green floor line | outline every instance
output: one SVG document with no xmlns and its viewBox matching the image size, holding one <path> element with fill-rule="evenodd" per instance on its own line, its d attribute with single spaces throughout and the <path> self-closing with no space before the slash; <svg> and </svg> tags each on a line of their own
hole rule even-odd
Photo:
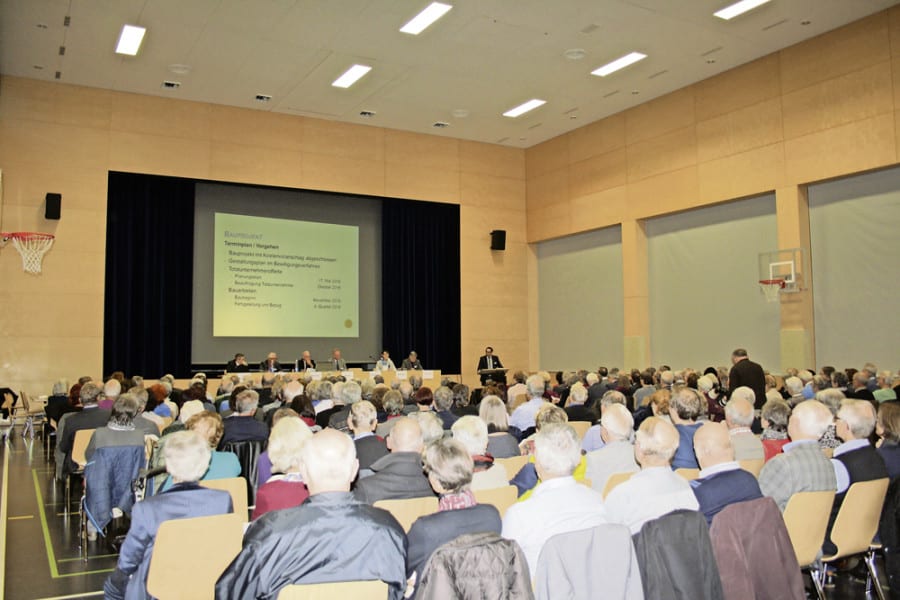
<svg viewBox="0 0 900 600">
<path fill-rule="evenodd" d="M 89 555 L 87 560 L 96 559 L 114 557 L 118 557 L 118 554 L 101 554 L 99 555 Z M 72 562 L 84 560 L 80 557 L 73 558 L 58 559 L 58 563 Z"/>
<path fill-rule="evenodd" d="M 59 574 L 50 536 L 49 528 L 44 507 L 43 497 L 41 491 L 37 471 L 33 468 L 33 479 L 37 498 L 37 502 L 42 529 L 51 577 L 54 578 L 59 578 Z"/>
</svg>

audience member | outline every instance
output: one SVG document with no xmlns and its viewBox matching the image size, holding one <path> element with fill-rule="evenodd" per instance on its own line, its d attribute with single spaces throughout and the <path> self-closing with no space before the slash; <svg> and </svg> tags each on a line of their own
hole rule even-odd
<svg viewBox="0 0 900 600">
<path fill-rule="evenodd" d="M 897 395 L 895 391 L 892 387 L 893 383 L 893 378 L 890 371 L 881 371 L 878 375 L 877 380 L 878 388 L 872 391 L 874 399 L 880 403 L 893 400 L 897 400 Z"/>
<path fill-rule="evenodd" d="M 869 389 L 869 376 L 867 371 L 863 370 L 854 374 L 852 378 L 852 389 L 846 395 L 848 398 L 864 400 L 875 401 L 874 393 Z"/>
<path fill-rule="evenodd" d="M 149 391 L 141 385 L 135 385 L 128 389 L 128 393 L 137 399 L 139 406 L 139 412 L 134 421 L 135 427 L 144 432 L 145 435 L 159 436 L 161 432 L 157 423 L 147 418 L 144 413 L 149 400 Z M 135 380 L 141 379 L 136 377 Z"/>
<path fill-rule="evenodd" d="M 453 392 L 448 387 L 440 386 L 435 390 L 433 395 L 434 403 L 434 408 L 437 415 L 442 420 L 443 429 L 449 430 L 459 417 L 452 412 L 453 404 Z"/>
<path fill-rule="evenodd" d="M 504 467 L 500 464 L 495 464 L 492 456 L 487 453 L 487 448 L 489 440 L 487 425 L 478 417 L 468 415 L 460 418 L 453 424 L 452 431 L 453 438 L 460 442 L 464 446 L 471 456 L 473 461 L 473 476 L 470 488 L 474 490 L 502 487 L 508 485 L 509 478 Z"/>
<path fill-rule="evenodd" d="M 900 475 L 900 402 L 885 402 L 879 405 L 876 426 L 876 432 L 880 439 L 877 449 L 884 462 L 891 480 Z"/>
<path fill-rule="evenodd" d="M 307 440 L 302 450 L 300 473 L 310 492 L 310 498 L 300 506 L 270 512 L 251 523 L 244 537 L 242 550 L 218 580 L 215 590 L 216 599 L 276 598 L 285 585 L 360 580 L 381 580 L 389 585 L 389 599 L 400 600 L 406 587 L 406 537 L 401 527 L 388 512 L 370 506 L 354 498 L 349 489 L 357 471 L 354 444 L 347 435 L 333 430 L 323 430 Z"/>
<path fill-rule="evenodd" d="M 282 418 L 274 426 L 270 435 L 267 450 L 273 474 L 257 491 L 252 517 L 253 521 L 268 512 L 298 506 L 310 495 L 300 473 L 300 464 L 303 445 L 313 435 L 308 426 L 298 418 Z"/>
<path fill-rule="evenodd" d="M 717 382 L 714 378 L 714 375 L 703 375 L 697 379 L 697 389 L 703 396 L 706 403 L 706 411 L 709 420 L 713 422 L 722 422 L 725 418 L 725 411 L 720 402 L 721 398 L 717 386 Z"/>
<path fill-rule="evenodd" d="M 785 389 L 789 396 L 787 399 L 791 406 L 793 407 L 807 399 L 803 396 L 803 385 L 802 381 L 799 377 L 794 376 L 786 378 L 785 382 Z"/>
<path fill-rule="evenodd" d="M 582 440 L 582 451 L 586 453 L 602 448 L 604 444 L 600 425 L 596 424 L 589 428 Z M 604 393 L 599 402 L 600 419 L 604 415 L 607 408 L 612 405 L 617 404 L 627 407 L 627 399 L 624 394 L 616 390 L 609 390 Z"/>
<path fill-rule="evenodd" d="M 826 430 L 822 435 L 818 442 L 820 448 L 827 449 L 834 449 L 841 443 L 836 434 L 836 425 L 834 421 L 840 408 L 841 403 L 846 399 L 845 394 L 838 390 L 832 388 L 818 392 L 815 399 L 825 405 L 830 411 L 832 415 L 832 421 Z"/>
<path fill-rule="evenodd" d="M 644 400 L 656 391 L 656 387 L 654 384 L 653 373 L 647 369 L 640 373 L 640 379 L 641 387 L 636 390 L 633 395 L 633 400 L 636 408 L 644 405 Z"/>
<path fill-rule="evenodd" d="M 741 397 L 732 397 L 725 406 L 725 420 L 731 439 L 734 455 L 734 460 L 738 461 L 764 459 L 765 453 L 762 443 L 750 429 L 754 419 L 754 412 L 753 403 Z M 747 388 L 752 393 L 751 389 Z"/>
<path fill-rule="evenodd" d="M 430 484 L 439 497 L 439 512 L 421 517 L 414 522 L 408 533 L 407 575 L 412 586 L 420 579 L 422 570 L 433 552 L 440 546 L 464 534 L 486 532 L 501 533 L 502 524 L 499 513 L 493 505 L 477 504 L 471 489 L 473 462 L 469 452 L 460 442 L 451 438 L 443 438 L 425 448 L 424 465 Z"/>
<path fill-rule="evenodd" d="M 148 498 L 136 504 L 133 509 L 130 528 L 119 553 L 116 569 L 104 583 L 104 597 L 115 600 L 150 597 L 145 587 L 156 535 L 161 523 L 168 520 L 217 515 L 232 512 L 231 495 L 227 491 L 209 489 L 199 486 L 197 482 L 206 470 L 210 459 L 209 445 L 196 432 L 182 431 L 171 435 L 163 451 L 167 471 L 175 483 L 170 490 Z"/>
<path fill-rule="evenodd" d="M 762 494 L 756 478 L 753 474 L 742 469 L 736 460 L 734 447 L 735 437 L 729 429 L 721 424 L 708 422 L 697 431 L 694 437 L 695 452 L 701 469 L 699 479 L 689 482 L 699 503 L 699 510 L 706 516 L 707 523 L 711 525 L 713 518 L 728 505 L 761 498 Z M 726 419 L 728 414 L 728 408 L 726 404 Z"/>
<path fill-rule="evenodd" d="M 672 394 L 669 406 L 669 416 L 679 435 L 680 442 L 672 461 L 672 469 L 685 468 L 697 468 L 698 464 L 694 454 L 693 441 L 694 432 L 703 424 L 696 421 L 702 413 L 705 405 L 698 392 L 689 388 L 683 388 Z"/>
<path fill-rule="evenodd" d="M 350 415 L 347 423 L 353 436 L 360 471 L 368 471 L 374 462 L 389 454 L 387 447 L 383 439 L 375 435 L 374 431 L 377 424 L 377 413 L 372 403 L 368 401 L 360 401 L 351 405 Z"/>
<path fill-rule="evenodd" d="M 673 425 L 657 417 L 650 417 L 642 423 L 637 433 L 634 448 L 636 461 L 640 464 L 642 470 L 612 490 L 607 497 L 605 504 L 609 521 L 628 526 L 633 535 L 647 522 L 679 509 L 698 510 L 699 505 L 687 481 L 671 469 L 671 462 L 680 442 L 680 435 Z"/>
<path fill-rule="evenodd" d="M 791 496 L 798 492 L 836 490 L 835 469 L 819 449 L 818 440 L 832 422 L 833 418 L 829 409 L 818 400 L 809 400 L 800 403 L 793 409 L 788 425 L 788 434 L 792 441 L 783 447 L 783 453 L 774 457 L 765 464 L 759 476 L 759 485 L 764 495 L 773 498 L 783 513 Z"/>
<path fill-rule="evenodd" d="M 764 450 L 764 457 L 766 462 L 776 455 L 781 453 L 784 446 L 790 442 L 787 431 L 788 423 L 791 413 L 791 408 L 789 404 L 779 397 L 774 399 L 767 400 L 761 411 L 761 422 L 763 431 L 760 439 Z"/>
<path fill-rule="evenodd" d="M 569 421 L 586 421 L 592 423 L 599 419 L 599 408 L 595 405 L 589 408 L 585 405 L 588 399 L 588 390 L 579 382 L 571 386 L 565 408 Z"/>
<path fill-rule="evenodd" d="M 71 454 L 75 435 L 78 431 L 86 429 L 95 429 L 105 426 L 109 420 L 112 411 L 99 408 L 97 404 L 103 390 L 97 385 L 89 382 L 82 385 L 79 392 L 79 401 L 83 407 L 81 411 L 69 414 L 66 418 L 64 428 L 61 432 L 57 445 L 60 454 L 65 456 L 65 473 L 75 472 L 79 467 L 72 461 Z"/>
<path fill-rule="evenodd" d="M 869 437 L 875 429 L 876 421 L 876 414 L 872 403 L 866 400 L 846 399 L 841 403 L 836 422 L 836 434 L 844 442 L 835 449 L 832 461 L 836 482 L 836 493 L 823 549 L 826 554 L 834 554 L 837 549 L 830 537 L 833 525 L 848 490 L 853 483 L 875 480 L 888 477 L 887 469 L 881 456 L 869 442 Z"/>
<path fill-rule="evenodd" d="M 508 423 L 508 414 L 502 401 L 497 395 L 489 395 L 482 398 L 479 408 L 479 418 L 483 420 L 487 426 L 488 434 L 488 440 L 487 453 L 496 458 L 507 458 L 520 455 L 517 438 L 510 430 Z"/>
<path fill-rule="evenodd" d="M 434 495 L 427 478 L 423 473 L 421 456 L 424 445 L 420 426 L 414 419 L 402 419 L 396 425 L 387 441 L 387 445 L 391 453 L 374 462 L 370 467 L 374 474 L 358 480 L 355 489 L 356 498 L 371 505 L 379 500 L 411 498 Z"/>
<path fill-rule="evenodd" d="M 446 432 L 444 431 L 440 420 L 433 411 L 416 411 L 407 416 L 416 421 L 419 425 L 422 433 L 423 445 L 426 446 L 444 437 Z"/>
<path fill-rule="evenodd" d="M 103 388 L 102 399 L 98 401 L 97 405 L 103 409 L 111 409 L 115 401 L 122 392 L 121 382 L 116 379 L 110 379 L 104 384 Z"/>
<path fill-rule="evenodd" d="M 529 400 L 524 403 L 514 410 L 508 423 L 523 433 L 535 427 L 535 416 L 538 410 L 545 402 L 543 395 L 545 388 L 545 384 L 544 379 L 538 374 L 527 377 L 526 384 Z"/>
<path fill-rule="evenodd" d="M 586 457 L 586 477 L 590 480 L 594 490 L 602 492 L 609 477 L 615 473 L 626 472 L 637 472 L 640 468 L 635 460 L 634 449 L 631 440 L 634 422 L 632 416 L 624 406 L 616 404 L 607 407 L 601 422 L 601 434 L 604 444 L 602 448 L 588 453 Z"/>
<path fill-rule="evenodd" d="M 416 390 L 413 396 L 418 411 L 423 412 L 429 412 L 433 410 L 434 397 L 433 392 L 430 387 L 424 386 Z"/>
<path fill-rule="evenodd" d="M 234 442 L 249 441 L 265 441 L 268 437 L 268 429 L 265 424 L 256 420 L 254 416 L 258 406 L 258 393 L 254 390 L 242 390 L 235 398 L 235 414 L 224 420 L 224 432 L 219 444 L 219 448 L 223 448 L 227 444 Z"/>
<path fill-rule="evenodd" d="M 737 387 L 745 386 L 750 387 L 753 391 L 755 396 L 754 407 L 758 409 L 763 405 L 766 399 L 765 390 L 765 372 L 760 365 L 750 360 L 746 349 L 740 348 L 734 350 L 731 357 L 732 367 L 728 374 L 728 382 L 729 398 Z"/>
<path fill-rule="evenodd" d="M 511 405 L 515 401 L 518 396 L 523 395 L 527 398 L 528 392 L 527 387 L 525 384 L 527 375 L 523 371 L 519 370 L 513 374 L 513 385 L 509 386 L 506 391 L 507 403 Z"/>
<path fill-rule="evenodd" d="M 568 424 L 560 423 L 544 425 L 535 437 L 535 467 L 541 481 L 529 499 L 514 505 L 507 510 L 503 520 L 502 536 L 517 542 L 523 550 L 532 573 L 536 573 L 538 557 L 546 541 L 556 534 L 593 527 L 607 522 L 602 497 L 599 493 L 577 482 L 572 475 L 582 459 L 577 434 Z"/>
</svg>

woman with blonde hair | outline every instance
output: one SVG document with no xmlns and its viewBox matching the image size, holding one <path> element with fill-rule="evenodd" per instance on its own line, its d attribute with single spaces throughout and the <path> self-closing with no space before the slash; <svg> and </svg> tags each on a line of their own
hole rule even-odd
<svg viewBox="0 0 900 600">
<path fill-rule="evenodd" d="M 487 453 L 496 458 L 506 458 L 520 455 L 517 438 L 510 431 L 506 406 L 498 396 L 489 395 L 482 398 L 479 408 L 478 416 L 488 427 L 488 438 Z"/>
<path fill-rule="evenodd" d="M 270 511 L 298 506 L 310 495 L 300 475 L 301 455 L 304 443 L 313 435 L 308 426 L 299 418 L 285 418 L 279 420 L 274 426 L 270 435 L 267 449 L 272 465 L 273 475 L 257 490 L 255 507 L 252 516 L 253 520 Z"/>
</svg>

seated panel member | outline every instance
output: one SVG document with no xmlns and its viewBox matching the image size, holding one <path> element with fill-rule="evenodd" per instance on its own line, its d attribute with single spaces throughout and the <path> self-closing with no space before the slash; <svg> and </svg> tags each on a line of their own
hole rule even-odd
<svg viewBox="0 0 900 600">
<path fill-rule="evenodd" d="M 346 370 L 346 361 L 342 357 L 341 350 L 337 348 L 332 350 L 332 356 L 329 362 L 329 368 L 334 371 L 342 371 Z"/>
<path fill-rule="evenodd" d="M 310 352 L 307 350 L 302 353 L 302 355 L 297 364 L 298 371 L 305 371 L 309 369 L 316 370 L 316 362 L 311 356 Z"/>
<path fill-rule="evenodd" d="M 236 353 L 233 360 L 229 361 L 226 366 L 226 372 L 232 373 L 237 372 L 249 372 L 250 368 L 248 363 L 247 363 L 245 355 L 241 353 Z"/>
<path fill-rule="evenodd" d="M 422 364 L 418 357 L 417 353 L 415 351 L 411 351 L 408 356 L 408 357 L 404 359 L 401 365 L 401 369 L 408 370 L 423 370 Z"/>
<path fill-rule="evenodd" d="M 380 372 L 389 371 L 397 371 L 396 367 L 390 356 L 389 352 L 387 350 L 383 350 L 380 357 L 376 363 L 375 370 Z"/>
<path fill-rule="evenodd" d="M 283 370 L 283 368 L 280 362 L 278 362 L 278 357 L 276 352 L 270 352 L 265 360 L 261 361 L 260 366 L 260 370 L 266 372 L 277 372 Z"/>
</svg>

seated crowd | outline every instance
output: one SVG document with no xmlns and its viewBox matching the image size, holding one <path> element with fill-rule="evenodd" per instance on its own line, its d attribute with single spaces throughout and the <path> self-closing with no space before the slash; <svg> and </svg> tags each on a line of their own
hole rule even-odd
<svg viewBox="0 0 900 600">
<path fill-rule="evenodd" d="M 215 394 L 208 394 L 206 377 L 198 374 L 187 389 L 177 389 L 170 375 L 152 383 L 117 372 L 101 385 L 86 377 L 70 388 L 64 380 L 55 384 L 45 412 L 55 429 L 58 479 L 84 468 L 72 460 L 77 431 L 95 430 L 86 452 L 89 459 L 103 448 L 147 446 L 150 466 L 166 472 L 146 482 L 146 497 L 133 505 L 102 508 L 130 512 L 131 524 L 104 592 L 109 598 L 143 597 L 156 532 L 161 521 L 227 513 L 234 509 L 229 493 L 203 487 L 197 482 L 243 476 L 248 480 L 250 508 L 242 549 L 216 583 L 216 598 L 275 598 L 285 585 L 378 579 L 389 586 L 389 598 L 433 597 L 436 587 L 453 584 L 456 598 L 476 589 L 481 597 L 531 597 L 533 582 L 553 575 L 554 537 L 586 530 L 625 532 L 625 557 L 635 555 L 642 574 L 657 567 L 642 562 L 646 543 L 658 536 L 664 516 L 700 515 L 703 540 L 729 526 L 729 507 L 766 500 L 783 513 L 796 493 L 814 491 L 835 492 L 822 551 L 826 556 L 837 551 L 830 532 L 852 484 L 900 475 L 900 380 L 868 363 L 861 369 L 789 370 L 782 378 L 766 373 L 739 349 L 732 356 L 733 367 L 675 371 L 665 366 L 627 373 L 603 367 L 594 372 L 514 374 L 511 386 L 490 382 L 476 391 L 445 378 L 436 390 L 424 387 L 416 374 L 387 386 L 377 377 L 363 380 L 313 379 L 306 373 L 263 373 L 260 382 L 226 377 Z M 407 530 L 376 502 L 434 497 L 436 511 L 415 520 Z M 511 486 L 519 500 L 507 508 L 477 502 L 478 494 Z M 454 576 L 461 552 L 504 557 L 499 573 L 487 560 L 467 562 L 465 582 Z M 90 538 L 112 517 L 91 514 Z M 607 573 L 599 562 L 600 578 L 626 578 L 627 573 Z M 709 585 L 722 598 L 718 573 Z M 796 562 L 776 567 L 800 573 Z"/>
</svg>

